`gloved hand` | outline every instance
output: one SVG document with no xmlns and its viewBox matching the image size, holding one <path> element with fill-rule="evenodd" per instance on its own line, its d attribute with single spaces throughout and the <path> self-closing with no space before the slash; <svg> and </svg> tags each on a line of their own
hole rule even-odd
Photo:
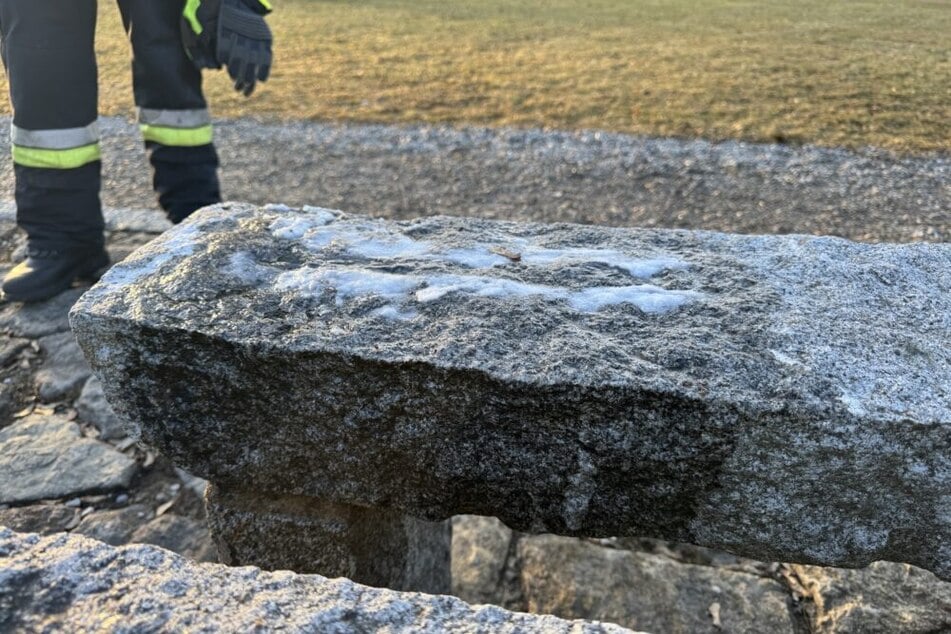
<svg viewBox="0 0 951 634">
<path fill-rule="evenodd" d="M 253 92 L 256 82 L 267 80 L 272 62 L 272 34 L 263 17 L 272 10 L 269 0 L 186 0 L 182 21 L 182 35 L 186 52 L 198 68 L 219 68 L 225 66 L 237 90 L 248 96 Z"/>
</svg>

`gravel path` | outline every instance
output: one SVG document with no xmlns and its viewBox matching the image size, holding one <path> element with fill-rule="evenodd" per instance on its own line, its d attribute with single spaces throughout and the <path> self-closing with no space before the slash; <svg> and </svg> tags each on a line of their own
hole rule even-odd
<svg viewBox="0 0 951 634">
<path fill-rule="evenodd" d="M 867 241 L 951 240 L 951 156 L 896 158 L 878 150 L 859 153 L 826 148 L 654 139 L 595 132 L 571 133 L 470 128 L 333 125 L 309 122 L 264 124 L 250 120 L 218 121 L 217 130 L 226 196 L 257 203 L 313 204 L 356 212 L 402 217 L 439 213 L 625 226 L 680 227 L 751 233 L 800 233 L 829 234 Z M 105 163 L 104 205 L 139 208 L 154 204 L 144 155 L 135 125 L 121 118 L 102 119 Z M 0 168 L 4 198 L 12 198 L 12 166 L 5 160 Z"/>
</svg>

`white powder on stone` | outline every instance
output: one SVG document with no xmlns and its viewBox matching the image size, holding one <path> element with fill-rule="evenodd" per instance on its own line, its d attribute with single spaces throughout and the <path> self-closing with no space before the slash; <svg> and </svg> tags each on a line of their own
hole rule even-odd
<svg viewBox="0 0 951 634">
<path fill-rule="evenodd" d="M 274 270 L 258 263 L 249 252 L 237 252 L 230 255 L 227 266 L 222 270 L 227 274 L 238 279 L 241 282 L 250 285 L 256 285 L 274 275 Z"/>
<path fill-rule="evenodd" d="M 549 297 L 554 299 L 563 297 L 558 292 L 563 289 L 542 285 L 529 284 L 507 279 L 482 276 L 471 276 L 446 274 L 428 277 L 420 279 L 426 286 L 415 293 L 416 300 L 423 303 L 434 301 L 452 292 L 460 292 L 483 297 L 516 297 L 539 296 Z"/>
<path fill-rule="evenodd" d="M 317 214 L 316 219 L 279 219 L 271 225 L 272 234 L 279 238 L 301 240 L 309 250 L 320 251 L 332 245 L 353 256 L 373 260 L 410 259 L 434 260 L 453 263 L 475 269 L 483 269 L 512 264 L 514 260 L 492 251 L 497 245 L 478 243 L 471 247 L 442 249 L 431 243 L 413 239 L 399 232 L 394 231 L 381 222 L 363 222 L 344 227 L 327 225 L 336 217 L 329 211 L 319 210 L 323 215 Z M 508 242 L 517 247 L 513 251 L 520 263 L 530 266 L 565 266 L 591 263 L 602 264 L 623 270 L 633 277 L 648 278 L 667 270 L 681 270 L 687 268 L 687 264 L 676 259 L 663 257 L 643 259 L 630 257 L 616 250 L 577 248 L 552 249 L 534 246 L 521 238 L 514 238 Z"/>
<path fill-rule="evenodd" d="M 349 234 L 340 237 L 340 241 L 345 245 L 346 250 L 349 254 L 368 259 L 408 259 L 431 256 L 431 246 L 399 234 L 388 235 L 383 237 L 362 237 L 358 235 Z"/>
<path fill-rule="evenodd" d="M 203 233 L 198 229 L 209 222 L 188 224 L 180 226 L 169 232 L 160 244 L 153 243 L 142 253 L 134 254 L 110 269 L 103 277 L 101 281 L 102 285 L 126 285 L 135 283 L 142 278 L 156 274 L 161 268 L 174 260 L 182 259 L 194 253 L 196 239 Z"/>
<path fill-rule="evenodd" d="M 649 314 L 666 313 L 702 296 L 697 292 L 668 290 L 652 285 L 640 285 L 613 287 L 598 287 L 576 290 L 560 287 L 525 283 L 514 280 L 484 276 L 446 275 L 423 276 L 386 273 L 364 269 L 303 268 L 283 273 L 276 278 L 275 285 L 278 290 L 292 290 L 318 296 L 328 291 L 334 292 L 336 304 L 341 305 L 348 299 L 363 297 L 379 297 L 391 303 L 393 310 L 381 310 L 378 316 L 392 318 L 401 313 L 398 307 L 414 300 L 420 303 L 429 303 L 453 293 L 502 299 L 536 297 L 557 301 L 566 301 L 572 308 L 581 312 L 596 312 L 607 306 L 628 303 Z"/>
<path fill-rule="evenodd" d="M 328 211 L 317 209 L 307 217 L 299 215 L 290 215 L 277 218 L 270 224 L 269 228 L 273 236 L 282 239 L 300 240 L 313 228 L 326 225 L 337 219 L 334 214 Z"/>
<path fill-rule="evenodd" d="M 364 296 L 372 296 L 394 301 L 405 300 L 408 296 L 419 284 L 419 280 L 412 276 L 384 273 L 362 269 L 348 270 L 329 268 L 314 269 L 302 268 L 280 274 L 275 281 L 275 287 L 280 290 L 294 290 L 318 296 L 329 290 L 335 292 L 337 305 L 341 305 L 347 299 Z"/>
<path fill-rule="evenodd" d="M 471 248 L 460 248 L 448 250 L 436 256 L 441 259 L 475 269 L 488 268 L 508 264 L 512 262 L 510 259 L 493 252 L 488 247 L 475 247 Z"/>
<path fill-rule="evenodd" d="M 632 304 L 644 312 L 652 314 L 659 314 L 669 312 L 681 306 L 688 301 L 699 297 L 698 293 L 687 291 L 672 291 L 648 284 L 617 287 L 595 287 L 571 292 L 567 299 L 570 306 L 582 312 L 596 312 L 607 306 L 627 303 Z"/>
<path fill-rule="evenodd" d="M 397 306 L 393 304 L 388 304 L 370 312 L 371 316 L 389 320 L 406 321 L 411 320 L 419 314 L 415 311 L 410 311 L 402 310 Z"/>
<path fill-rule="evenodd" d="M 578 248 L 552 249 L 535 247 L 528 247 L 521 254 L 521 262 L 530 265 L 575 265 L 589 263 L 603 264 L 623 270 L 635 277 L 644 278 L 651 277 L 667 270 L 679 270 L 687 268 L 686 263 L 670 258 L 660 258 L 642 259 L 632 258 L 614 250 Z"/>
</svg>

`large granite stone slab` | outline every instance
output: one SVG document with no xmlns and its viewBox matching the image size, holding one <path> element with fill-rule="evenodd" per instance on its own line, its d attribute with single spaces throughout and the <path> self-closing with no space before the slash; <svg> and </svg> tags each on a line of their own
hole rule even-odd
<svg viewBox="0 0 951 634">
<path fill-rule="evenodd" d="M 0 526 L 0 632 L 223 632 L 280 631 L 310 633 L 339 632 L 463 632 L 591 634 L 631 632 L 619 626 L 514 613 L 492 606 L 470 606 L 455 598 L 368 588 L 344 579 L 331 580 L 315 575 L 297 575 L 286 571 L 270 573 L 249 567 L 235 569 L 213 564 L 197 564 L 157 547 L 140 545 L 115 548 L 88 538 L 71 535 L 44 538 L 34 535 L 20 535 Z"/>
<path fill-rule="evenodd" d="M 396 223 L 314 209 L 306 211 L 233 205 L 206 209 L 113 268 L 74 308 L 71 322 L 117 413 L 140 424 L 143 437 L 192 473 L 232 488 L 308 496 L 339 503 L 391 508 L 434 521 L 460 512 L 496 516 L 518 530 L 592 536 L 645 535 L 725 549 L 761 559 L 856 567 L 880 559 L 908 562 L 951 576 L 951 244 L 870 245 L 829 238 L 523 224 L 441 217 Z"/>
</svg>

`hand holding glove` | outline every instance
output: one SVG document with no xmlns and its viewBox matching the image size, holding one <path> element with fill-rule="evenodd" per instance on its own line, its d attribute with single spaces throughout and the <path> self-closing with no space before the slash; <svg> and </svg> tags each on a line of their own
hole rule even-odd
<svg viewBox="0 0 951 634">
<path fill-rule="evenodd" d="M 220 68 L 224 66 L 232 79 L 236 90 L 248 96 L 253 92 L 256 82 L 267 80 L 272 62 L 272 34 L 264 18 L 272 9 L 269 0 L 186 0 L 182 21 L 182 34 L 186 52 L 198 68 Z"/>
</svg>

